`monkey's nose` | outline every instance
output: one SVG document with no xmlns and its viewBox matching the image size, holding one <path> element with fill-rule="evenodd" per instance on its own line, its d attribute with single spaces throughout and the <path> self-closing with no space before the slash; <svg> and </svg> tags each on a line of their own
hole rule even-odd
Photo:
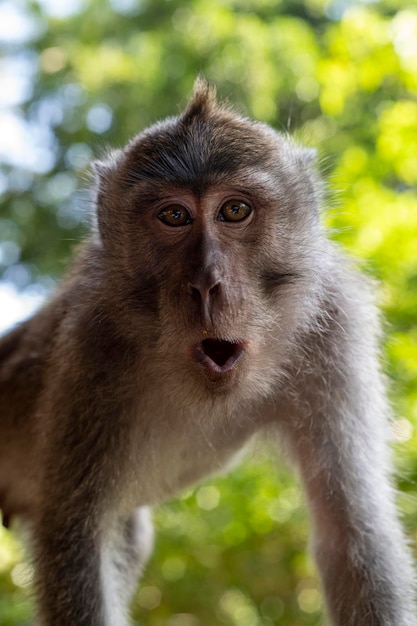
<svg viewBox="0 0 417 626">
<path fill-rule="evenodd" d="M 188 283 L 188 288 L 193 297 L 196 301 L 209 302 L 213 299 L 220 293 L 221 285 L 221 281 L 217 280 L 216 282 L 212 281 L 212 285 L 206 281 L 207 282 L 200 281 L 202 282 L 197 281 L 193 284 L 194 283 Z"/>
<path fill-rule="evenodd" d="M 204 276 L 199 279 L 188 283 L 188 290 L 195 305 L 198 306 L 202 317 L 202 321 L 205 326 L 208 326 L 212 324 L 212 311 L 214 306 L 219 302 L 221 294 L 221 280 L 213 277 Z"/>
</svg>

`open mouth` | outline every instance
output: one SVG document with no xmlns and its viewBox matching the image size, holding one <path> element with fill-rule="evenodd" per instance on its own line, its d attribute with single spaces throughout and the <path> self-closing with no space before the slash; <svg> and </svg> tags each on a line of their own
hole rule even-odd
<svg viewBox="0 0 417 626">
<path fill-rule="evenodd" d="M 234 368 L 242 354 L 244 349 L 244 344 L 238 341 L 234 342 L 219 339 L 207 338 L 195 346 L 193 355 L 196 361 L 202 365 L 208 370 L 213 373 L 226 373 Z"/>
</svg>

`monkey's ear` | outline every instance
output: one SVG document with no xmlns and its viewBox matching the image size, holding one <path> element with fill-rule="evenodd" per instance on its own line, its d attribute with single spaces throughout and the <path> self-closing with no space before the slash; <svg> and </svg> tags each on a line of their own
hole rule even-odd
<svg viewBox="0 0 417 626">
<path fill-rule="evenodd" d="M 112 150 L 107 156 L 107 158 L 94 161 L 91 165 L 94 181 L 98 194 L 101 194 L 106 191 L 115 171 L 119 166 L 122 160 L 124 154 L 122 150 Z"/>
<path fill-rule="evenodd" d="M 112 221 L 110 218 L 110 210 L 111 202 L 105 199 L 111 198 L 110 188 L 116 171 L 120 165 L 124 154 L 122 150 L 115 150 L 108 153 L 106 158 L 94 161 L 91 165 L 93 181 L 92 189 L 93 195 L 93 200 L 91 216 L 93 232 L 104 241 L 110 235 Z"/>
<path fill-rule="evenodd" d="M 200 76 L 195 79 L 193 90 L 193 94 L 186 108 L 180 117 L 181 121 L 185 123 L 189 122 L 196 117 L 205 117 L 216 108 L 217 104 L 216 95 L 216 90 L 215 86 L 208 83 L 203 77 Z"/>
</svg>

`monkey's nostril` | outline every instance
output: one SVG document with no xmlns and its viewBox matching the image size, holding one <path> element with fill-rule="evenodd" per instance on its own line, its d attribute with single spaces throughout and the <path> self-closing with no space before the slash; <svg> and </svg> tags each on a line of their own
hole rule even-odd
<svg viewBox="0 0 417 626">
<path fill-rule="evenodd" d="M 199 289 L 191 284 L 192 283 L 188 283 L 187 287 L 189 292 L 195 301 L 200 302 L 201 300 L 201 294 Z"/>
<path fill-rule="evenodd" d="M 214 286 L 209 289 L 209 297 L 213 297 L 211 298 L 218 296 L 220 291 L 221 285 L 220 281 L 219 281 L 213 285 Z"/>
<path fill-rule="evenodd" d="M 200 302 L 205 303 L 209 301 L 219 295 L 220 290 L 222 282 L 218 281 L 210 286 L 203 284 L 196 284 L 188 283 L 187 287 L 189 292 L 196 301 Z"/>
</svg>

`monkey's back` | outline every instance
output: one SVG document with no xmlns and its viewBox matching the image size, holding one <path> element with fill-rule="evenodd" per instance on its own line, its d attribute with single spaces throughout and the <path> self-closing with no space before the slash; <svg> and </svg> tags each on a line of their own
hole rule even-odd
<svg viewBox="0 0 417 626">
<path fill-rule="evenodd" d="M 39 452 L 40 433 L 37 427 L 36 413 L 40 394 L 42 390 L 45 370 L 51 345 L 51 338 L 56 328 L 59 318 L 49 305 L 30 319 L 20 324 L 0 338 L 0 506 L 3 516 L 3 523 L 7 524 L 9 517 L 18 514 L 30 514 L 32 508 L 37 478 L 33 469 L 38 466 L 34 461 Z"/>
</svg>

